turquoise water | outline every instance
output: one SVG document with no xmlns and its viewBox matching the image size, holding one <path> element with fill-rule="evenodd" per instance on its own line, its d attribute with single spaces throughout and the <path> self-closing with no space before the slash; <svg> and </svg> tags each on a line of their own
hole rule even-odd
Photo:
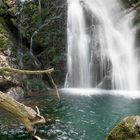
<svg viewBox="0 0 140 140">
<path fill-rule="evenodd" d="M 104 140 L 107 135 L 110 131 L 120 120 L 129 115 L 140 115 L 140 99 L 128 99 L 121 96 L 103 95 L 81 96 L 68 95 L 64 93 L 61 98 L 61 103 L 54 97 L 31 98 L 26 101 L 26 104 L 33 106 L 37 105 L 40 109 L 42 115 L 43 115 L 50 120 L 45 126 L 40 126 L 38 130 L 38 135 L 44 140 Z M 0 140 L 27 140 L 31 139 L 23 125 L 19 123 L 8 115 L 8 117 L 5 112 L 0 114 L 0 127 L 1 131 L 0 134 Z"/>
</svg>

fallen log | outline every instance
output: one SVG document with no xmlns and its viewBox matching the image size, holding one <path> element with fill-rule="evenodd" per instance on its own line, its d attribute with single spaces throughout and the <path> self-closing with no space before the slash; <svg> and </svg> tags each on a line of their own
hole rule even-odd
<svg viewBox="0 0 140 140">
<path fill-rule="evenodd" d="M 36 107 L 36 111 L 34 110 L 30 107 L 26 106 L 23 104 L 18 102 L 9 96 L 4 93 L 0 91 L 0 107 L 1 107 L 12 114 L 20 120 L 25 126 L 29 132 L 32 136 L 37 138 L 37 136 L 35 136 L 36 131 L 35 126 L 38 124 L 43 124 L 45 123 L 45 119 L 42 115 L 41 117 L 38 107 Z"/>
<path fill-rule="evenodd" d="M 21 70 L 8 67 L 1 67 L 0 69 L 0 73 L 5 75 L 18 74 L 32 75 L 37 74 L 43 74 L 47 73 L 45 74 L 51 73 L 55 70 L 53 68 L 46 70 L 37 70 L 33 71 L 29 70 Z"/>
</svg>

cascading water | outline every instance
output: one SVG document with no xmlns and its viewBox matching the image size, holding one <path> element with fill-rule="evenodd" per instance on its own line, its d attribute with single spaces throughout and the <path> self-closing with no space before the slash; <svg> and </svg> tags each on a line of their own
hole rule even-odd
<svg viewBox="0 0 140 140">
<path fill-rule="evenodd" d="M 21 8 L 19 14 L 20 12 L 19 16 L 20 16 L 19 26 L 18 24 L 19 34 L 19 38 L 20 36 L 19 41 L 19 47 L 17 51 L 17 56 L 19 61 L 18 64 L 19 62 L 19 67 L 22 68 L 23 68 L 23 54 L 24 50 L 23 52 L 24 49 L 22 44 L 23 42 L 23 35 L 21 34 L 24 34 L 24 30 L 23 26 L 24 20 L 24 4 L 25 0 L 20 0 L 21 4 L 20 2 L 21 6 Z"/>
<path fill-rule="evenodd" d="M 119 0 L 68 0 L 68 21 L 67 25 L 68 39 L 68 59 L 67 57 L 68 65 L 68 71 L 65 83 L 65 87 L 84 88 L 95 87 L 104 79 L 106 75 L 110 75 L 112 83 L 112 88 L 116 89 L 129 90 L 139 90 L 138 67 L 138 62 L 137 58 L 135 54 L 134 42 L 135 38 L 135 31 L 133 27 L 131 22 L 132 20 L 131 15 L 126 15 L 123 13 L 123 9 L 122 5 Z"/>
<path fill-rule="evenodd" d="M 66 86 L 77 87 L 90 87 L 90 77 L 89 72 L 90 74 L 89 61 L 89 55 L 88 36 L 86 32 L 86 25 L 85 21 L 84 12 L 80 4 L 80 1 L 78 0 L 72 0 L 74 1 L 69 1 L 68 16 L 68 30 L 67 28 L 68 34 L 68 75 L 67 80 L 69 80 L 70 81 L 66 83 Z"/>
</svg>

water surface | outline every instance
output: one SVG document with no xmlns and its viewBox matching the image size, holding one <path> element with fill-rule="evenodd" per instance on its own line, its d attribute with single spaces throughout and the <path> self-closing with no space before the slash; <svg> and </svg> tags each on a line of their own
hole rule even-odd
<svg viewBox="0 0 140 140">
<path fill-rule="evenodd" d="M 54 97 L 47 97 L 33 98 L 27 99 L 26 104 L 32 106 L 36 105 L 40 108 L 41 114 L 50 119 L 49 124 L 39 127 L 38 131 L 38 135 L 44 139 L 42 140 L 104 140 L 107 135 L 110 131 L 120 120 L 129 115 L 140 115 L 140 99 L 134 99 L 126 98 L 122 96 L 114 96 L 110 94 L 102 94 L 104 95 L 93 94 L 89 96 L 74 95 L 64 91 L 61 95 L 61 102 L 57 102 L 59 101 Z M 23 125 L 19 123 L 11 116 L 3 111 L 0 115 L 0 130 L 1 128 L 0 136 L 0 140 L 26 140 L 30 139 L 28 134 Z"/>
</svg>

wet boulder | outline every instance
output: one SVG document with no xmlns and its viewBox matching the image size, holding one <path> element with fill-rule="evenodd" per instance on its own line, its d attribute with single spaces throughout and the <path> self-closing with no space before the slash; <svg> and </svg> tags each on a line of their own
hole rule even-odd
<svg viewBox="0 0 140 140">
<path fill-rule="evenodd" d="M 113 129 L 110 133 L 106 139 L 107 140 L 140 140 L 140 116 L 130 116 L 125 118 L 114 128 Z"/>
</svg>

